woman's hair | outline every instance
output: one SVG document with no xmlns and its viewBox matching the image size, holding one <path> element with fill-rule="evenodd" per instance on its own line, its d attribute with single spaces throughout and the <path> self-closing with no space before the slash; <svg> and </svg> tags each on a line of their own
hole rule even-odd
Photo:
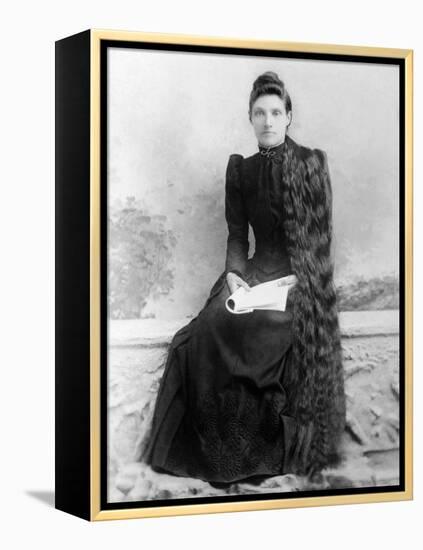
<svg viewBox="0 0 423 550">
<path fill-rule="evenodd" d="M 283 102 L 287 113 L 292 111 L 292 104 L 291 99 L 285 87 L 285 84 L 280 79 L 276 73 L 271 71 L 267 71 L 256 78 L 253 85 L 253 88 L 250 94 L 249 107 L 249 115 L 251 121 L 252 110 L 253 104 L 260 96 L 272 94 L 279 96 Z"/>
</svg>

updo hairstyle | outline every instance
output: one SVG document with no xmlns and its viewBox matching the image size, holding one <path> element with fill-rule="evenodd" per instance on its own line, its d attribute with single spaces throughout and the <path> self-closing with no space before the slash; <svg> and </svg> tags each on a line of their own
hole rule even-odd
<svg viewBox="0 0 423 550">
<path fill-rule="evenodd" d="M 249 101 L 249 117 L 251 121 L 253 103 L 262 95 L 276 95 L 280 97 L 284 104 L 286 112 L 288 113 L 292 111 L 292 104 L 291 99 L 285 87 L 285 84 L 280 79 L 276 73 L 271 71 L 267 71 L 256 78 L 254 82 Z"/>
</svg>

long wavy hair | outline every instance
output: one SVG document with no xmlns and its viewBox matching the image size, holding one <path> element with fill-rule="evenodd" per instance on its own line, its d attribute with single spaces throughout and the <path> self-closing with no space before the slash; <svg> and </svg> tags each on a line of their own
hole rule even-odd
<svg viewBox="0 0 423 550">
<path fill-rule="evenodd" d="M 283 196 L 285 212 L 284 224 L 292 270 L 299 282 L 290 290 L 293 307 L 293 324 L 292 367 L 289 380 L 290 412 L 305 427 L 312 427 L 312 437 L 306 463 L 296 465 L 298 474 L 310 474 L 327 466 L 337 464 L 341 459 L 339 452 L 340 439 L 345 427 L 346 412 L 341 342 L 335 288 L 333 279 L 334 265 L 331 253 L 332 233 L 332 190 L 325 152 L 299 146 L 287 135 L 283 152 Z"/>
</svg>

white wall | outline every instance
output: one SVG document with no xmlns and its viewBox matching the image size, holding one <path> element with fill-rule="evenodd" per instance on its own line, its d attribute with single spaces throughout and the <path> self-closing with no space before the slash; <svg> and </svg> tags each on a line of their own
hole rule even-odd
<svg viewBox="0 0 423 550">
<path fill-rule="evenodd" d="M 279 40 L 415 48 L 415 99 L 416 138 L 415 187 L 416 213 L 415 239 L 417 244 L 423 221 L 419 212 L 422 169 L 419 152 L 422 148 L 421 104 L 422 90 L 422 42 L 418 3 L 408 0 L 402 2 L 357 0 L 350 2 L 269 0 L 264 2 L 232 1 L 196 2 L 163 0 L 159 2 L 104 1 L 39 2 L 10 2 L 2 4 L 0 113 L 3 156 L 0 168 L 3 193 L 0 218 L 2 239 L 1 288 L 1 311 L 4 318 L 1 361 L 3 375 L 0 400 L 2 428 L 1 481 L 2 526 L 0 539 L 8 539 L 7 548 L 27 547 L 68 548 L 96 546 L 102 548 L 150 547 L 159 548 L 291 548 L 335 549 L 419 547 L 421 543 L 422 485 L 422 401 L 415 399 L 415 502 L 372 504 L 149 520 L 129 520 L 90 525 L 45 505 L 45 501 L 51 502 L 54 483 L 54 331 L 54 178 L 53 161 L 54 139 L 54 40 L 90 27 Z M 421 247 L 415 246 L 416 278 L 415 302 L 417 307 L 421 298 Z M 416 345 L 415 364 L 416 398 L 421 387 L 421 352 Z M 415 328 L 417 344 L 422 319 L 416 315 Z"/>
</svg>

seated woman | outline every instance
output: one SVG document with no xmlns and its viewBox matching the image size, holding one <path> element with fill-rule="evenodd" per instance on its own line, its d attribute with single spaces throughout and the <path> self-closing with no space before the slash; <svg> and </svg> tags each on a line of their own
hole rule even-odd
<svg viewBox="0 0 423 550">
<path fill-rule="evenodd" d="M 199 478 L 211 482 L 229 483 L 257 476 L 273 476 L 288 473 L 310 475 L 340 461 L 339 444 L 345 423 L 345 400 L 340 340 L 331 255 L 332 223 L 331 187 L 325 153 L 297 145 L 286 133 L 292 119 L 291 99 L 283 83 L 275 73 L 267 72 L 256 78 L 250 95 L 249 117 L 258 141 L 258 152 L 245 159 L 239 154 L 230 155 L 226 175 L 225 211 L 228 228 L 226 266 L 212 288 L 204 307 L 192 321 L 177 332 L 172 340 L 155 407 L 151 436 L 144 459 L 157 470 L 177 475 Z M 296 276 L 297 284 L 289 290 L 286 311 L 256 310 L 247 314 L 235 315 L 226 309 L 225 301 L 240 285 L 248 289 L 255 285 L 291 274 Z M 254 256 L 249 259 L 248 224 L 253 228 L 256 243 Z"/>
</svg>

